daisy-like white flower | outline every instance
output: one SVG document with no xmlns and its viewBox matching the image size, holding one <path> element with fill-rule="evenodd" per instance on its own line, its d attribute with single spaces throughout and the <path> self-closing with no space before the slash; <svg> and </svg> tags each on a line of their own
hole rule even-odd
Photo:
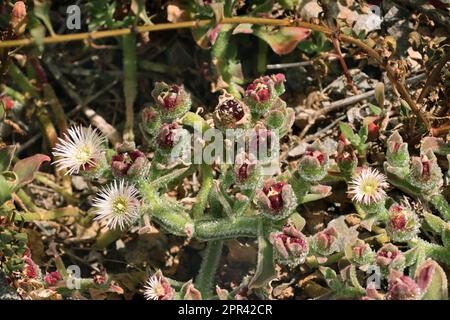
<svg viewBox="0 0 450 320">
<path fill-rule="evenodd" d="M 148 279 L 144 288 L 144 297 L 148 300 L 170 300 L 173 298 L 174 292 L 166 278 L 162 275 L 161 271 L 158 271 Z"/>
<path fill-rule="evenodd" d="M 353 178 L 349 184 L 348 193 L 352 198 L 352 200 L 364 205 L 370 205 L 378 202 L 384 199 L 386 195 L 385 189 L 389 186 L 386 180 L 385 176 L 375 169 L 369 168 L 364 168 Z"/>
<path fill-rule="evenodd" d="M 60 158 L 53 163 L 57 165 L 58 170 L 67 169 L 67 174 L 79 173 L 80 171 L 86 171 L 96 167 L 97 163 L 101 160 L 104 155 L 103 143 L 106 142 L 106 138 L 99 133 L 98 130 L 91 127 L 86 128 L 81 126 L 73 126 L 68 130 L 68 134 L 64 134 L 64 139 L 60 138 L 53 150 L 53 155 Z"/>
<path fill-rule="evenodd" d="M 115 181 L 108 186 L 104 187 L 93 201 L 93 205 L 95 208 L 95 214 L 97 214 L 96 220 L 103 219 L 107 221 L 107 227 L 110 229 L 115 229 L 118 227 L 123 230 L 129 225 L 136 221 L 139 216 L 139 202 L 137 189 L 133 186 L 128 184 L 122 179 L 119 183 Z"/>
</svg>

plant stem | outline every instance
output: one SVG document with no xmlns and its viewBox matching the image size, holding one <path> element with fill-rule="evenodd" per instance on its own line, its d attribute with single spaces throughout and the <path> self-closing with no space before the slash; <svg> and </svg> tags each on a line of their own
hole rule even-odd
<svg viewBox="0 0 450 320">
<path fill-rule="evenodd" d="M 213 170 L 211 165 L 205 164 L 201 164 L 201 178 L 202 176 L 201 188 L 197 195 L 197 201 L 192 209 L 192 217 L 196 220 L 200 219 L 204 212 L 213 183 Z"/>
<path fill-rule="evenodd" d="M 77 200 L 70 192 L 71 191 L 66 189 L 66 188 L 59 185 L 53 181 L 47 178 L 44 174 L 40 173 L 35 174 L 35 179 L 45 185 L 49 187 L 55 191 L 61 194 L 64 198 L 69 204 L 74 204 L 78 201 Z"/>
<path fill-rule="evenodd" d="M 197 277 L 195 282 L 195 286 L 202 294 L 202 298 L 205 299 L 209 298 L 211 295 L 215 276 L 222 252 L 223 242 L 222 240 L 213 240 L 209 241 L 205 250 L 203 260 Z"/>
<path fill-rule="evenodd" d="M 134 109 L 133 107 L 135 99 L 137 95 L 137 82 L 136 78 L 137 69 L 136 46 L 136 34 L 131 34 L 123 37 L 122 42 L 123 56 L 123 60 L 124 80 L 123 87 L 125 99 L 126 113 L 125 127 L 123 135 L 125 141 L 134 141 L 134 135 L 133 131 L 134 123 Z"/>
<path fill-rule="evenodd" d="M 440 213 L 442 216 L 446 221 L 450 221 L 450 205 L 442 194 L 437 194 L 430 197 L 430 201 L 433 205 Z"/>
</svg>

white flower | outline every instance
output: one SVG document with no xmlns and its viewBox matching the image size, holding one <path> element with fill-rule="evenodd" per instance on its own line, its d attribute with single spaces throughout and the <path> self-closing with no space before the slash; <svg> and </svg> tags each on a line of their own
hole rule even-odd
<svg viewBox="0 0 450 320">
<path fill-rule="evenodd" d="M 386 177 L 375 169 L 369 168 L 363 168 L 357 176 L 353 178 L 349 184 L 348 193 L 352 197 L 352 201 L 355 201 L 364 205 L 369 205 L 383 200 L 386 195 L 385 189 L 389 186 L 386 181 Z"/>
<path fill-rule="evenodd" d="M 60 158 L 53 163 L 58 166 L 58 170 L 67 169 L 67 174 L 79 173 L 82 170 L 87 170 L 96 166 L 97 162 L 103 157 L 104 151 L 102 144 L 106 142 L 106 138 L 100 134 L 97 130 L 90 127 L 86 128 L 81 126 L 73 126 L 68 130 L 68 134 L 64 134 L 64 139 L 60 138 L 53 150 L 53 155 Z"/>
<path fill-rule="evenodd" d="M 155 274 L 148 279 L 144 288 L 144 297 L 148 300 L 171 300 L 173 296 L 173 290 L 167 280 L 162 274 L 161 271 L 157 271 Z"/>
<path fill-rule="evenodd" d="M 104 219 L 107 221 L 107 227 L 110 229 L 114 229 L 118 226 L 122 229 L 124 229 L 138 219 L 139 215 L 139 202 L 137 189 L 133 186 L 128 184 L 122 179 L 118 184 L 116 180 L 108 186 L 104 187 L 93 201 L 93 205 L 96 209 L 95 210 L 96 217 L 95 220 Z"/>
</svg>

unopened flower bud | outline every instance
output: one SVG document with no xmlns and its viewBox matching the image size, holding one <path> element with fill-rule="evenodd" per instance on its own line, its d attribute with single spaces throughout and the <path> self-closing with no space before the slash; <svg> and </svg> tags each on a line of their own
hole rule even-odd
<svg viewBox="0 0 450 320">
<path fill-rule="evenodd" d="M 44 276 L 44 281 L 50 286 L 55 286 L 58 282 L 58 281 L 62 280 L 62 277 L 60 273 L 56 271 L 48 273 Z"/>
<path fill-rule="evenodd" d="M 340 169 L 346 176 L 351 177 L 353 172 L 356 168 L 358 164 L 358 159 L 356 154 L 351 144 L 346 144 L 342 141 L 339 141 L 338 143 L 336 161 Z"/>
<path fill-rule="evenodd" d="M 188 131 L 184 129 L 176 123 L 166 123 L 161 126 L 156 141 L 158 147 L 160 152 L 165 155 L 175 155 L 175 151 L 179 149 L 179 151 L 185 150 L 185 148 L 189 146 L 189 135 Z"/>
<path fill-rule="evenodd" d="M 389 300 L 418 300 L 421 296 L 421 291 L 417 283 L 413 279 L 408 276 L 404 275 L 400 272 L 396 270 L 391 270 L 389 277 L 389 282 L 387 298 Z"/>
<path fill-rule="evenodd" d="M 252 187 L 258 182 L 261 171 L 256 158 L 253 154 L 249 154 L 242 152 L 236 156 L 234 168 L 235 180 L 237 184 L 241 187 Z"/>
<path fill-rule="evenodd" d="M 443 181 L 443 177 L 442 172 L 439 166 L 438 166 L 436 157 L 431 150 L 426 153 L 420 156 L 422 157 L 412 157 L 411 162 L 411 179 L 413 184 L 424 191 L 429 191 L 442 186 Z"/>
<path fill-rule="evenodd" d="M 271 219 L 275 220 L 279 220 L 283 219 L 287 217 L 295 210 L 297 203 L 296 198 L 290 185 L 283 182 L 276 182 L 275 179 L 270 179 L 265 182 L 262 190 L 257 190 L 257 196 L 258 204 L 260 208 L 263 215 Z"/>
<path fill-rule="evenodd" d="M 150 134 L 153 135 L 158 132 L 158 131 L 161 126 L 161 117 L 160 115 L 154 108 L 150 107 L 146 107 L 141 111 L 142 126 L 145 131 Z"/>
<path fill-rule="evenodd" d="M 303 156 L 298 165 L 298 171 L 301 177 L 305 180 L 311 182 L 317 182 L 323 179 L 327 174 L 329 163 L 329 158 L 327 154 L 318 150 L 308 149 Z"/>
<path fill-rule="evenodd" d="M 7 96 L 5 95 L 0 95 L 0 108 L 4 110 L 1 110 L 6 112 L 11 111 L 14 106 L 14 101 Z"/>
<path fill-rule="evenodd" d="M 387 139 L 387 150 L 386 157 L 388 162 L 391 166 L 398 167 L 407 167 L 409 164 L 409 157 L 408 144 L 403 142 L 403 140 L 397 130 Z"/>
<path fill-rule="evenodd" d="M 370 264 L 375 258 L 375 254 L 368 244 L 363 241 L 358 239 L 355 243 L 346 246 L 345 250 L 346 258 L 351 262 L 357 265 L 361 266 Z"/>
<path fill-rule="evenodd" d="M 267 113 L 271 108 L 274 101 L 284 90 L 284 83 L 285 79 L 284 76 L 277 76 L 264 76 L 256 79 L 250 84 L 249 84 L 245 93 L 245 99 L 247 103 L 250 107 L 252 112 L 259 115 L 263 115 Z"/>
<path fill-rule="evenodd" d="M 280 138 L 284 136 L 288 133 L 292 126 L 295 121 L 295 111 L 291 108 L 277 108 L 269 111 L 265 119 L 267 127 L 272 130 L 278 130 Z"/>
<path fill-rule="evenodd" d="M 202 296 L 199 290 L 195 288 L 192 282 L 192 280 L 190 280 L 185 286 L 184 291 L 185 289 L 185 293 L 183 299 L 186 300 L 202 300 Z"/>
<path fill-rule="evenodd" d="M 136 149 L 136 150 L 131 151 L 117 154 L 112 157 L 112 161 L 111 165 L 114 176 L 118 178 L 126 178 L 124 177 L 132 178 L 142 176 L 145 165 L 147 161 L 144 153 Z"/>
<path fill-rule="evenodd" d="M 368 141 L 375 141 L 377 140 L 379 136 L 380 130 L 379 126 L 374 122 L 370 122 L 368 125 Z"/>
<path fill-rule="evenodd" d="M 185 90 L 183 85 L 177 85 L 175 84 L 169 85 L 163 82 L 156 82 L 155 87 L 152 92 L 152 95 L 155 100 L 164 119 L 165 120 L 172 120 L 180 117 L 184 115 L 191 107 L 191 99 L 189 94 Z"/>
<path fill-rule="evenodd" d="M 273 244 L 276 255 L 280 263 L 289 265 L 294 267 L 298 265 L 303 263 L 308 253 L 309 249 L 306 237 L 302 233 L 292 226 L 282 228 L 282 232 L 275 232 L 271 233 L 269 237 L 269 241 Z"/>
<path fill-rule="evenodd" d="M 416 238 L 419 231 L 420 224 L 417 216 L 412 210 L 405 208 L 397 204 L 393 204 L 389 210 L 389 214 L 388 221 L 386 229 L 389 236 L 393 241 L 408 241 L 412 239 Z"/>
<path fill-rule="evenodd" d="M 338 239 L 337 240 L 338 235 L 337 230 L 333 227 L 329 227 L 322 231 L 316 233 L 312 238 L 311 246 L 313 252 L 322 256 L 327 256 L 339 250 Z"/>
<path fill-rule="evenodd" d="M 405 257 L 401 251 L 394 245 L 389 243 L 379 249 L 376 255 L 375 261 L 378 266 L 380 266 L 382 272 L 384 276 L 388 275 L 390 269 L 394 269 L 398 271 L 403 272 L 405 265 Z"/>
<path fill-rule="evenodd" d="M 242 102 L 238 100 L 228 93 L 225 93 L 219 97 L 219 102 L 215 110 L 214 115 L 214 119 L 217 127 L 224 129 L 232 129 L 244 126 L 248 121 L 250 116 L 250 112 L 247 106 Z"/>
</svg>

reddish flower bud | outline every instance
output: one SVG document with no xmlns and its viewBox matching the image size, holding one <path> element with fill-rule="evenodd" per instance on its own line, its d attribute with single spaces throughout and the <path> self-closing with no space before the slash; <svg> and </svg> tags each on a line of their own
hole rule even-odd
<svg viewBox="0 0 450 320">
<path fill-rule="evenodd" d="M 161 126 L 161 117 L 159 113 L 153 108 L 151 107 L 146 107 L 141 111 L 142 126 L 145 131 L 152 135 L 158 131 Z"/>
<path fill-rule="evenodd" d="M 177 132 L 177 131 L 180 127 L 177 123 L 173 123 L 169 124 L 166 123 L 161 126 L 159 133 L 157 138 L 158 146 L 163 149 L 169 150 L 174 146 L 175 140 L 175 136 Z"/>
<path fill-rule="evenodd" d="M 354 171 L 358 164 L 358 159 L 356 154 L 351 144 L 346 144 L 342 141 L 339 140 L 337 150 L 336 161 L 340 169 L 347 177 L 351 177 Z"/>
<path fill-rule="evenodd" d="M 375 259 L 376 263 L 380 266 L 383 273 L 386 277 L 389 273 L 389 270 L 392 269 L 402 272 L 405 267 L 405 258 L 402 252 L 394 245 L 389 243 L 380 248 L 377 254 Z"/>
<path fill-rule="evenodd" d="M 184 291 L 185 289 L 185 293 L 183 299 L 186 300 L 202 300 L 202 296 L 199 290 L 195 288 L 192 282 L 192 280 L 190 280 L 185 286 Z"/>
<path fill-rule="evenodd" d="M 25 274 L 28 278 L 33 279 L 37 278 L 40 276 L 40 272 L 39 268 L 31 258 L 27 255 L 24 256 L 25 268 L 24 267 Z"/>
<path fill-rule="evenodd" d="M 387 226 L 387 232 L 390 237 L 395 241 L 408 241 L 415 238 L 418 234 L 420 225 L 417 215 L 412 211 L 397 204 L 393 204 L 389 210 L 389 214 Z"/>
<path fill-rule="evenodd" d="M 417 283 L 411 278 L 402 274 L 401 272 L 395 270 L 391 270 L 389 277 L 389 282 L 387 300 L 415 300 L 419 299 L 421 295 L 421 291 Z"/>
<path fill-rule="evenodd" d="M 317 182 L 321 180 L 326 176 L 328 168 L 328 163 L 329 159 L 328 155 L 320 150 L 320 146 L 308 148 L 301 159 L 298 164 L 298 171 L 300 176 L 305 180 L 311 182 Z"/>
<path fill-rule="evenodd" d="M 253 112 L 260 115 L 264 115 L 271 107 L 276 98 L 284 92 L 284 85 L 285 77 L 281 73 L 276 75 L 268 76 L 263 76 L 254 80 L 247 88 L 245 94 L 246 101 L 251 108 Z"/>
<path fill-rule="evenodd" d="M 50 286 L 54 286 L 56 285 L 58 281 L 62 280 L 62 277 L 60 273 L 56 271 L 48 273 L 44 276 L 44 281 Z"/>
<path fill-rule="evenodd" d="M 234 169 L 235 177 L 235 182 L 242 187 L 248 186 L 251 187 L 258 181 L 259 175 L 259 167 L 257 166 L 257 162 L 256 158 L 253 154 L 249 154 L 242 152 L 236 156 Z"/>
<path fill-rule="evenodd" d="M 146 161 L 145 154 L 138 150 L 134 150 L 128 152 L 120 153 L 112 157 L 112 163 L 111 165 L 113 174 L 118 178 L 131 177 L 135 177 L 141 175 L 142 171 L 144 168 Z"/>
<path fill-rule="evenodd" d="M 373 122 L 372 122 L 368 124 L 368 141 L 375 141 L 378 139 L 380 131 L 379 126 Z"/>
<path fill-rule="evenodd" d="M 12 109 L 14 105 L 14 101 L 7 96 L 5 95 L 0 95 L 0 106 L 3 106 L 3 108 L 6 112 Z"/>
<path fill-rule="evenodd" d="M 299 231 L 292 226 L 282 228 L 282 232 L 275 232 L 271 233 L 269 237 L 269 241 L 274 245 L 274 249 L 277 257 L 280 263 L 290 265 L 294 267 L 304 262 L 305 259 L 308 253 L 309 249 L 306 237 Z"/>
<path fill-rule="evenodd" d="M 345 251 L 346 257 L 353 263 L 360 266 L 370 264 L 373 260 L 376 254 L 372 250 L 369 245 L 362 240 L 358 239 L 355 243 L 346 246 Z"/>
<path fill-rule="evenodd" d="M 443 175 L 441 170 L 437 163 L 436 157 L 430 149 L 426 154 L 422 154 L 421 157 L 412 157 L 411 162 L 411 173 L 410 177 L 414 185 L 424 191 L 429 191 L 441 187 L 443 183 Z"/>
<path fill-rule="evenodd" d="M 291 186 L 283 182 L 277 182 L 273 179 L 268 179 L 264 184 L 263 189 L 257 191 L 257 196 L 258 202 L 263 214 L 268 217 L 272 219 L 277 220 L 285 218 L 291 214 L 295 210 L 296 204 L 296 199 Z"/>
<path fill-rule="evenodd" d="M 252 132 L 249 138 L 249 153 L 255 156 L 259 160 L 263 161 L 271 159 L 274 157 L 279 149 L 277 143 L 278 138 L 273 130 L 268 130 L 262 127 L 256 126 L 254 132 Z"/>
<path fill-rule="evenodd" d="M 387 139 L 387 150 L 386 157 L 389 164 L 395 167 L 407 167 L 409 164 L 409 157 L 408 144 L 403 142 L 403 140 L 397 130 Z"/>
<path fill-rule="evenodd" d="M 316 253 L 323 256 L 327 256 L 337 251 L 339 249 L 337 239 L 338 235 L 337 230 L 333 227 L 328 227 L 328 228 L 315 234 L 312 240 L 312 250 Z"/>
<path fill-rule="evenodd" d="M 182 85 L 177 85 L 175 84 L 169 85 L 163 82 L 157 82 L 153 91 L 152 90 L 152 95 L 160 109 L 162 116 L 167 120 L 172 120 L 176 118 L 180 117 L 185 114 L 189 110 L 191 106 L 191 102 L 190 95 L 187 93 Z"/>
</svg>

